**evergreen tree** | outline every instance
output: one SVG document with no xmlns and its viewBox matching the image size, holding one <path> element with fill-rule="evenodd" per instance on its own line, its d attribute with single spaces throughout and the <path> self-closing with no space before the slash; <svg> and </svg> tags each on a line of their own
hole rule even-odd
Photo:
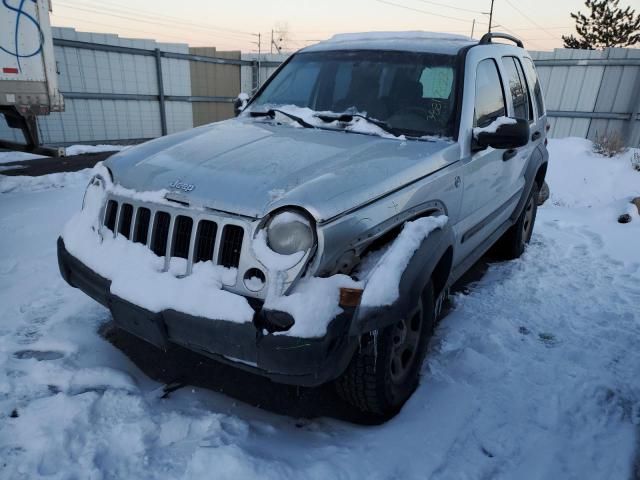
<svg viewBox="0 0 640 480">
<path fill-rule="evenodd" d="M 585 4 L 591 11 L 588 16 L 580 12 L 570 14 L 576 22 L 577 39 L 574 35 L 562 36 L 565 48 L 580 49 L 603 49 L 609 47 L 622 47 L 635 45 L 640 42 L 640 15 L 636 15 L 634 10 L 629 7 L 623 9 L 618 6 L 620 0 L 586 0 Z"/>
</svg>

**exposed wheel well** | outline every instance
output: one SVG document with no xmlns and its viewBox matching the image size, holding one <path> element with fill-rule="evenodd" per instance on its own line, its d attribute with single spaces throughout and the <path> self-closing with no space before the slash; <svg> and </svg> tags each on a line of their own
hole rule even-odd
<svg viewBox="0 0 640 480">
<path fill-rule="evenodd" d="M 438 262 L 432 274 L 432 279 L 435 297 L 439 296 L 445 287 L 451 270 L 453 254 L 453 250 L 451 245 L 445 252 Z"/>
<path fill-rule="evenodd" d="M 536 182 L 539 188 L 541 188 L 544 182 L 546 175 L 548 164 L 546 161 L 545 163 L 540 166 L 536 174 L 535 179 Z"/>
</svg>

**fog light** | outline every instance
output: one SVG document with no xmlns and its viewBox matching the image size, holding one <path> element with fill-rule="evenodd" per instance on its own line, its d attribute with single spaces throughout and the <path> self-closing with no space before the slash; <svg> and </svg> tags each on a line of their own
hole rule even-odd
<svg viewBox="0 0 640 480">
<path fill-rule="evenodd" d="M 245 272 L 243 280 L 244 285 L 248 290 L 253 292 L 257 292 L 261 291 L 264 287 L 266 283 L 266 277 L 264 273 L 260 270 L 256 268 L 251 268 Z"/>
</svg>

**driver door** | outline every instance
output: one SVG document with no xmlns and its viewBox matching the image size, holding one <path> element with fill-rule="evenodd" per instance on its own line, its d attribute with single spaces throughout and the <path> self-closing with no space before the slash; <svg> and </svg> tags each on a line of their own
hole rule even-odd
<svg viewBox="0 0 640 480">
<path fill-rule="evenodd" d="M 463 169 L 464 181 L 464 190 L 459 227 L 459 241 L 457 257 L 461 261 L 474 251 L 477 246 L 505 220 L 501 212 L 509 196 L 510 169 L 506 167 L 503 157 L 505 150 L 489 147 L 483 150 L 472 150 L 470 158 L 466 159 Z M 487 58 L 480 61 L 477 65 L 476 73 L 473 127 L 485 127 L 499 117 L 507 115 L 507 106 L 501 74 L 495 59 Z"/>
</svg>

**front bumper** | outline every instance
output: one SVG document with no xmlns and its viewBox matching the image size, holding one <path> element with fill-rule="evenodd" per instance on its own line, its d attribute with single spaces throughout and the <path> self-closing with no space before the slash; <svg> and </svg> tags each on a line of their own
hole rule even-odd
<svg viewBox="0 0 640 480">
<path fill-rule="evenodd" d="M 124 330 L 162 349 L 166 349 L 171 342 L 215 359 L 269 378 L 276 382 L 304 386 L 316 386 L 337 378 L 346 368 L 358 344 L 358 336 L 348 336 L 354 309 L 348 309 L 332 320 L 327 329 L 327 334 L 320 338 L 303 338 L 264 333 L 265 317 L 276 316 L 282 313 L 265 311 L 259 304 L 253 304 L 255 312 L 253 322 L 241 324 L 224 320 L 203 318 L 171 310 L 154 313 L 113 295 L 110 291 L 110 281 L 98 275 L 67 251 L 63 239 L 59 238 L 57 243 L 59 269 L 65 281 L 73 287 L 78 288 L 110 310 L 115 324 Z"/>
</svg>

